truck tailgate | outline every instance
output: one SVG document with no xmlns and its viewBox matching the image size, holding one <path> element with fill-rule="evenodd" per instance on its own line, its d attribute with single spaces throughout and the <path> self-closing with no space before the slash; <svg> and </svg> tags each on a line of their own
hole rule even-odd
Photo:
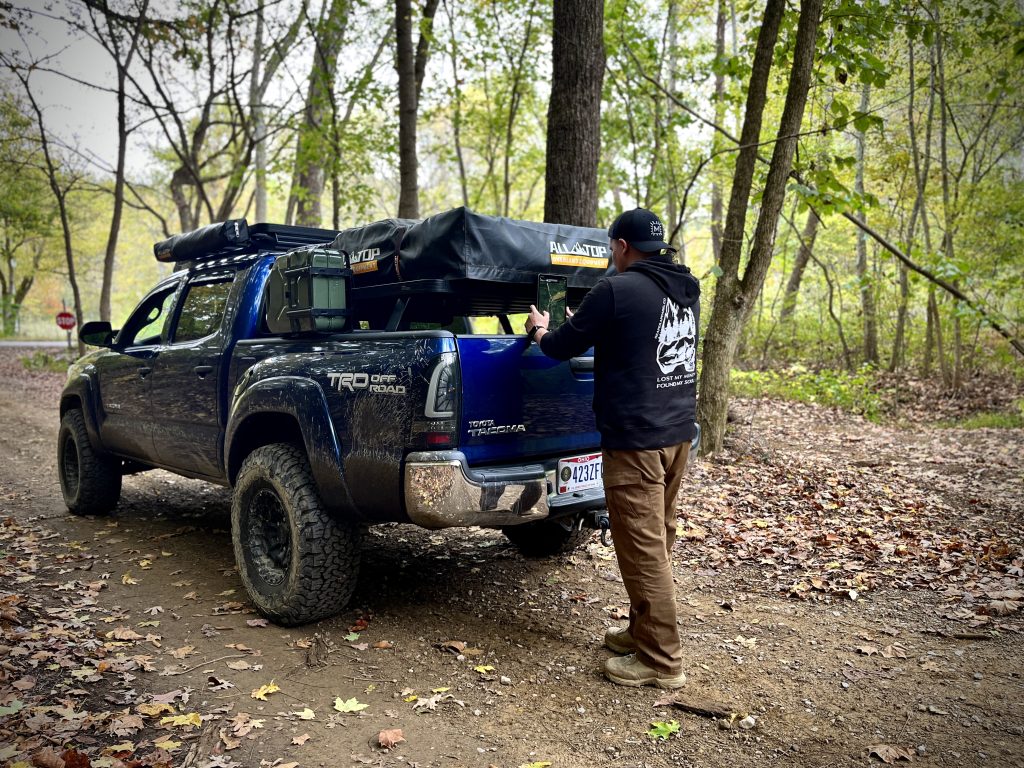
<svg viewBox="0 0 1024 768">
<path fill-rule="evenodd" d="M 462 401 L 459 445 L 471 466 L 510 462 L 525 464 L 547 458 L 566 457 L 599 450 L 600 437 L 596 427 L 592 406 L 594 380 L 592 352 L 568 362 L 559 362 L 549 358 L 522 336 L 458 336 L 456 340 L 462 379 Z"/>
</svg>

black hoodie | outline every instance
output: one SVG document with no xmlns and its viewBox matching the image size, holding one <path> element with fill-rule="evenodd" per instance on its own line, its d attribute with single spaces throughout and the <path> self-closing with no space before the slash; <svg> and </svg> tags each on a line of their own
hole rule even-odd
<svg viewBox="0 0 1024 768">
<path fill-rule="evenodd" d="M 542 336 L 540 347 L 547 356 L 564 361 L 595 347 L 595 392 L 593 406 L 604 449 L 655 449 L 691 440 L 695 431 L 697 333 L 699 326 L 699 284 L 686 266 L 676 264 L 664 256 L 654 256 L 634 262 L 624 273 L 601 279 L 584 299 L 574 316 L 559 328 Z"/>
</svg>

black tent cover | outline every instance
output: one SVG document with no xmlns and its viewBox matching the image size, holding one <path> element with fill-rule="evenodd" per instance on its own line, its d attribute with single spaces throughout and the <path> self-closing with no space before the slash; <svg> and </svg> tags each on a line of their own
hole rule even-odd
<svg viewBox="0 0 1024 768">
<path fill-rule="evenodd" d="M 478 214 L 462 206 L 421 220 L 389 219 L 341 231 L 334 241 L 334 247 L 349 253 L 354 289 L 420 280 L 485 281 L 534 290 L 538 274 L 565 275 L 570 289 L 588 290 L 603 276 L 613 273 L 606 231 L 602 229 L 532 222 Z"/>
</svg>

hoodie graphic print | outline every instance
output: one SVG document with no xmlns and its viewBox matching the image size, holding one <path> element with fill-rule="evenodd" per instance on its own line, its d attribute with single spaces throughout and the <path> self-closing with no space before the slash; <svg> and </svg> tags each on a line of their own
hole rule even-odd
<svg viewBox="0 0 1024 768">
<path fill-rule="evenodd" d="M 672 374 L 682 366 L 684 373 L 696 373 L 696 323 L 691 307 L 680 308 L 678 304 L 667 297 L 663 299 L 657 338 L 657 362 L 662 374 Z M 678 385 L 693 382 L 692 377 L 687 383 L 685 375 L 678 378 Z"/>
</svg>

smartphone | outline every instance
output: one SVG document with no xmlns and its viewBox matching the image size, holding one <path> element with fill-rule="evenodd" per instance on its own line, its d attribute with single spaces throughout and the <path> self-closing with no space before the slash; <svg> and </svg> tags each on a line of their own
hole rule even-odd
<svg viewBox="0 0 1024 768">
<path fill-rule="evenodd" d="M 567 278 L 564 276 L 540 274 L 538 278 L 537 301 L 536 306 L 540 311 L 549 313 L 549 323 L 548 330 L 553 330 L 565 322 L 566 318 L 567 284 Z"/>
</svg>

